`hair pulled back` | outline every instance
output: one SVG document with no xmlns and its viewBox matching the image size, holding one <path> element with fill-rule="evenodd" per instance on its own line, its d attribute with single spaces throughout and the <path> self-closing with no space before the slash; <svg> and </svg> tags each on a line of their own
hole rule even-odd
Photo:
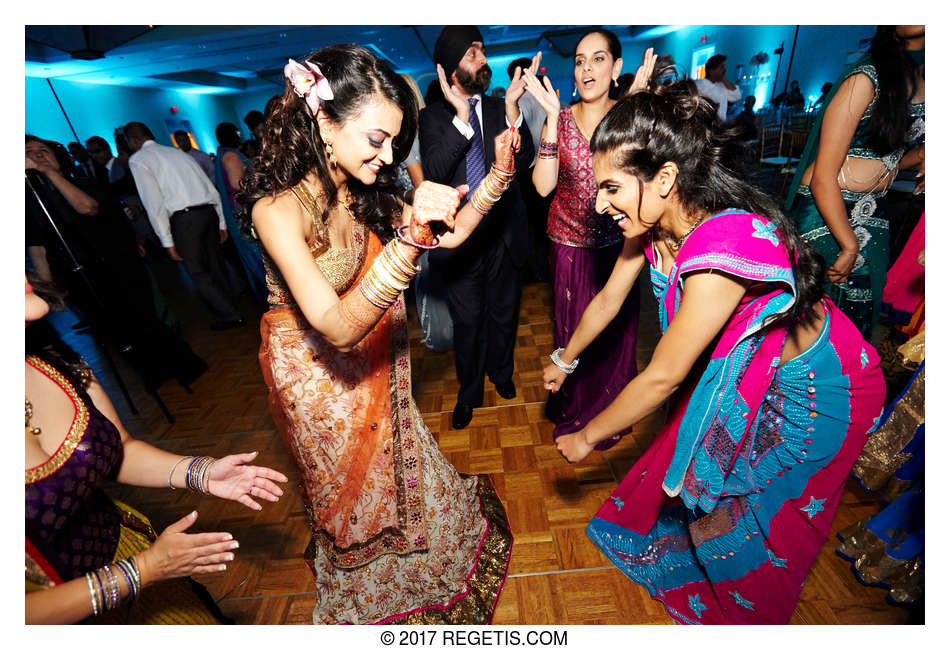
<svg viewBox="0 0 950 650">
<path fill-rule="evenodd" d="M 715 106 L 699 94 L 693 81 L 686 79 L 659 86 L 653 92 L 640 92 L 620 100 L 606 115 L 595 130 L 590 143 L 591 152 L 612 155 L 614 164 L 641 181 L 648 181 L 654 178 L 664 163 L 671 162 L 679 167 L 676 182 L 677 197 L 688 213 L 715 213 L 731 208 L 738 208 L 764 217 L 777 225 L 781 241 L 792 263 L 796 283 L 797 297 L 792 309 L 782 320 L 804 321 L 810 316 L 810 306 L 822 298 L 825 265 L 822 259 L 800 236 L 795 226 L 772 198 L 743 180 L 739 171 L 739 150 L 734 146 L 736 130 L 720 124 Z"/>
<path fill-rule="evenodd" d="M 882 25 L 877 28 L 868 51 L 878 75 L 878 96 L 872 107 L 867 129 L 870 147 L 881 154 L 889 153 L 903 144 L 911 124 L 909 112 L 910 98 L 916 93 L 918 72 L 923 66 L 914 61 L 907 50 L 905 41 L 898 35 L 896 25 Z"/>
<path fill-rule="evenodd" d="M 403 79 L 367 49 L 353 44 L 337 44 L 312 53 L 306 59 L 319 67 L 330 85 L 334 99 L 320 101 L 320 106 L 335 123 L 342 124 L 356 117 L 375 94 L 394 102 L 403 112 L 400 131 L 393 141 L 393 162 L 381 169 L 374 184 L 369 187 L 356 180 L 349 181 L 348 186 L 354 201 L 350 207 L 359 220 L 373 230 L 385 241 L 393 236 L 392 221 L 399 208 L 395 168 L 408 155 L 417 127 L 418 109 L 414 94 Z M 311 171 L 315 172 L 325 196 L 335 197 L 336 189 L 330 175 L 324 147 L 316 122 L 304 98 L 297 96 L 288 80 L 284 93 L 267 115 L 260 156 L 242 181 L 238 200 L 249 206 L 264 196 L 274 196 L 296 185 Z M 327 202 L 322 215 L 325 219 L 335 203 L 332 199 Z"/>
</svg>

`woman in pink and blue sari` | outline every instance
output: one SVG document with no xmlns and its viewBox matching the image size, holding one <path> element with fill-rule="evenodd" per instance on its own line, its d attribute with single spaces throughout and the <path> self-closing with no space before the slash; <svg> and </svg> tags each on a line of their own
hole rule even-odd
<svg viewBox="0 0 950 650">
<path fill-rule="evenodd" d="M 675 620 L 687 623 L 788 623 L 806 577 L 828 533 L 849 472 L 884 405 L 884 383 L 876 351 L 822 291 L 824 264 L 774 202 L 733 173 L 727 145 L 731 133 L 717 123 L 715 109 L 687 79 L 623 99 L 603 118 L 590 143 L 598 189 L 597 210 L 611 215 L 625 237 L 624 249 L 605 288 L 594 298 L 557 362 L 544 371 L 545 387 L 556 391 L 575 363 L 584 364 L 584 348 L 612 319 L 648 261 L 663 334 L 649 365 L 584 430 L 559 438 L 556 445 L 569 462 L 581 461 L 601 440 L 643 419 L 669 399 L 668 422 L 591 522 L 587 532 L 609 560 L 663 604 Z"/>
</svg>

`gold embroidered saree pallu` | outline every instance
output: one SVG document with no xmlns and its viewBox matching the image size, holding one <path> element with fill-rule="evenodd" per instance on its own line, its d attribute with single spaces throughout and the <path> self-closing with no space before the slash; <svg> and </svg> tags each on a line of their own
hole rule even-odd
<svg viewBox="0 0 950 650">
<path fill-rule="evenodd" d="M 269 391 L 268 402 L 279 431 L 300 472 L 302 498 L 312 526 L 312 542 L 306 554 L 318 584 L 314 623 L 427 622 L 488 623 L 507 570 L 512 540 L 504 511 L 487 477 L 463 476 L 444 458 L 422 420 L 411 397 L 409 350 L 404 304 L 401 296 L 366 337 L 347 353 L 335 349 L 314 330 L 295 306 L 273 309 L 262 317 L 260 362 Z M 377 237 L 370 235 L 366 256 L 343 292 L 358 291 L 358 282 L 383 248 Z"/>
</svg>

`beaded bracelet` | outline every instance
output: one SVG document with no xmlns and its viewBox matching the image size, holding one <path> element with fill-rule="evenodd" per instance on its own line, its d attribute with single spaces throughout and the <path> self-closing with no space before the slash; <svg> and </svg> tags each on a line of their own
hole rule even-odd
<svg viewBox="0 0 950 650">
<path fill-rule="evenodd" d="M 423 244 L 410 239 L 407 233 L 408 226 L 403 225 L 396 229 L 396 233 L 399 239 L 405 243 L 417 248 L 427 250 L 437 248 L 439 245 L 439 240 L 438 236 L 435 236 L 432 244 Z"/>
<path fill-rule="evenodd" d="M 550 358 L 555 365 L 563 372 L 570 375 L 576 368 L 579 362 L 579 358 L 575 358 L 573 362 L 569 364 L 566 363 L 561 360 L 560 355 L 564 350 L 564 348 L 558 348 L 551 353 Z"/>
<path fill-rule="evenodd" d="M 540 139 L 539 148 L 541 150 L 556 151 L 558 148 L 558 141 L 547 141 L 543 139 Z"/>
<path fill-rule="evenodd" d="M 118 605 L 119 599 L 119 590 L 118 579 L 113 571 L 111 563 L 110 565 L 104 565 L 100 570 L 102 572 L 108 583 L 108 591 L 106 592 L 107 600 L 107 604 L 106 609 L 113 609 Z"/>
</svg>

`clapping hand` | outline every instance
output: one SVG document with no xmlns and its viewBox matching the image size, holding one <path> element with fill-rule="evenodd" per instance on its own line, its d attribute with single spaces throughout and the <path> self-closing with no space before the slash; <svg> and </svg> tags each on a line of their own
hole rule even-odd
<svg viewBox="0 0 950 650">
<path fill-rule="evenodd" d="M 541 55 L 539 51 L 532 59 L 531 65 L 526 70 L 516 66 L 515 72 L 505 94 L 505 100 L 507 104 L 515 105 L 526 90 L 526 81 L 529 76 L 534 78 L 540 65 Z"/>
<path fill-rule="evenodd" d="M 633 81 L 627 92 L 628 96 L 633 94 L 642 90 L 646 90 L 654 71 L 656 62 L 658 57 L 654 53 L 653 48 L 647 48 L 644 52 L 643 62 L 637 70 Z"/>
<path fill-rule="evenodd" d="M 557 120 L 557 116 L 560 111 L 560 101 L 556 92 L 547 76 L 543 76 L 543 82 L 538 80 L 534 74 L 524 77 L 525 88 L 538 102 L 545 111 L 548 118 L 549 123 L 556 126 Z"/>
<path fill-rule="evenodd" d="M 208 493 L 221 498 L 235 501 L 255 510 L 261 510 L 262 506 L 251 497 L 257 497 L 274 503 L 284 493 L 273 481 L 286 482 L 287 478 L 281 473 L 269 468 L 249 465 L 257 456 L 258 452 L 250 453 L 231 455 L 216 460 L 211 468 L 208 484 Z"/>
<path fill-rule="evenodd" d="M 455 110 L 456 114 L 462 122 L 468 124 L 469 118 L 470 105 L 467 97 L 465 97 L 456 85 L 450 85 L 447 80 L 445 72 L 441 65 L 437 64 L 437 74 L 442 92 L 445 98 Z"/>
</svg>

